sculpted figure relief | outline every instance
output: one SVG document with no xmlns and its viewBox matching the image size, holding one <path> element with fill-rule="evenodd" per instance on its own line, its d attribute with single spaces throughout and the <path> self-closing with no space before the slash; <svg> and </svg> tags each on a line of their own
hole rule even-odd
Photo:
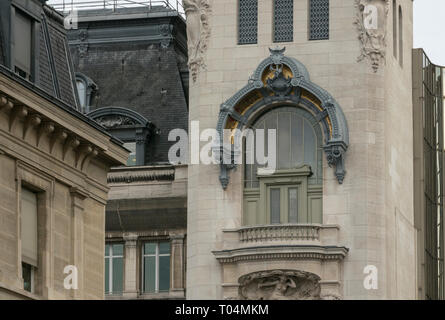
<svg viewBox="0 0 445 320">
<path fill-rule="evenodd" d="M 189 63 L 189 68 L 194 82 L 196 82 L 200 67 L 205 69 L 204 54 L 207 49 L 210 32 L 208 17 L 210 9 L 209 0 L 183 0 L 183 4 L 187 19 L 187 28 Z"/>
<path fill-rule="evenodd" d="M 385 60 L 386 48 L 387 17 L 389 9 L 389 0 L 355 0 L 355 5 L 357 12 L 357 16 L 354 23 L 357 27 L 359 34 L 358 38 L 359 38 L 362 47 L 361 54 L 358 58 L 359 62 L 366 58 L 370 60 L 374 71 L 376 73 L 381 63 L 381 62 Z"/>
<path fill-rule="evenodd" d="M 249 300 L 320 300 L 320 287 L 319 283 L 320 279 L 317 275 L 311 273 L 295 270 L 274 270 L 270 271 L 257 272 L 243 276 L 239 280 L 240 285 L 239 292 L 239 298 Z"/>
</svg>

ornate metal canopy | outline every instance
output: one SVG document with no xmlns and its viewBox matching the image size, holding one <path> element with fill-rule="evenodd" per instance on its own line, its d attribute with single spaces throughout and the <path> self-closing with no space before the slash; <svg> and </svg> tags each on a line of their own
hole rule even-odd
<svg viewBox="0 0 445 320">
<path fill-rule="evenodd" d="M 221 140 L 216 154 L 220 161 L 221 167 L 220 182 L 225 190 L 229 182 L 228 172 L 236 167 L 234 159 L 237 150 L 241 150 L 239 144 L 239 135 L 242 130 L 250 125 L 259 114 L 271 107 L 279 105 L 292 105 L 303 108 L 311 113 L 317 122 L 321 125 L 324 137 L 324 148 L 329 166 L 335 167 L 335 174 L 340 184 L 342 183 L 345 175 L 344 156 L 349 144 L 348 126 L 344 115 L 339 105 L 328 92 L 311 82 L 308 72 L 304 65 L 295 59 L 284 55 L 285 48 L 281 49 L 270 49 L 271 55 L 260 63 L 247 85 L 221 105 L 217 126 L 217 130 Z M 233 131 L 233 143 L 230 151 L 232 162 L 223 161 L 224 155 L 224 129 L 229 129 Z"/>
</svg>

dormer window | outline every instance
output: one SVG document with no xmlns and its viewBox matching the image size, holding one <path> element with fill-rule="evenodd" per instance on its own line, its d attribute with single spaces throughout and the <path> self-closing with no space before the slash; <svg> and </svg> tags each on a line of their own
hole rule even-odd
<svg viewBox="0 0 445 320">
<path fill-rule="evenodd" d="M 112 135 L 124 142 L 124 147 L 130 152 L 127 162 L 127 166 L 142 166 L 145 164 L 146 146 L 155 129 L 153 124 L 135 111 L 129 109 L 118 107 L 107 107 L 94 110 L 87 115 L 89 116 L 101 125 Z"/>
<path fill-rule="evenodd" d="M 31 80 L 32 60 L 32 48 L 33 44 L 32 29 L 32 25 L 33 21 L 29 16 L 23 13 L 16 9 L 15 12 L 14 24 L 13 28 L 14 32 L 14 45 L 13 49 L 14 65 L 14 72 L 20 76 L 28 80 Z"/>
<path fill-rule="evenodd" d="M 76 73 L 76 83 L 79 101 L 80 107 L 80 111 L 83 113 L 90 113 L 90 107 L 93 103 L 95 97 L 98 90 L 98 86 L 88 77 L 81 73 Z"/>
</svg>

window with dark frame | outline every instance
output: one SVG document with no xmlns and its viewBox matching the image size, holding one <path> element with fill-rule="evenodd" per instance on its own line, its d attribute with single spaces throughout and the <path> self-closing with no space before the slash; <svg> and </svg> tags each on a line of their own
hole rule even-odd
<svg viewBox="0 0 445 320">
<path fill-rule="evenodd" d="M 329 0 L 309 0 L 309 40 L 325 40 L 329 39 Z"/>
<path fill-rule="evenodd" d="M 293 17 L 294 19 L 293 11 L 294 7 L 293 4 L 294 0 L 274 0 L 274 42 L 293 42 Z"/>
<path fill-rule="evenodd" d="M 256 44 L 258 40 L 258 0 L 239 0 L 239 13 L 238 17 L 239 37 L 239 44 Z"/>
<path fill-rule="evenodd" d="M 14 25 L 14 48 L 13 55 L 14 59 L 13 64 L 13 69 L 15 73 L 24 78 L 31 81 L 32 69 L 32 46 L 33 48 L 32 26 L 33 22 L 31 18 L 17 9 L 15 10 Z"/>
</svg>

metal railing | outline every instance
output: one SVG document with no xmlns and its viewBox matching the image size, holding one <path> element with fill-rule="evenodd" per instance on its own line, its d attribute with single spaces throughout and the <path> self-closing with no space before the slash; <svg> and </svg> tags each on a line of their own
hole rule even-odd
<svg viewBox="0 0 445 320">
<path fill-rule="evenodd" d="M 161 6 L 167 8 L 177 11 L 181 16 L 185 18 L 185 12 L 182 4 L 182 0 L 50 0 L 46 3 L 58 11 L 65 13 L 75 10 L 79 10 L 110 9 L 114 11 L 120 8 L 130 8 L 143 7 L 151 9 L 153 7 L 157 7 Z"/>
</svg>

